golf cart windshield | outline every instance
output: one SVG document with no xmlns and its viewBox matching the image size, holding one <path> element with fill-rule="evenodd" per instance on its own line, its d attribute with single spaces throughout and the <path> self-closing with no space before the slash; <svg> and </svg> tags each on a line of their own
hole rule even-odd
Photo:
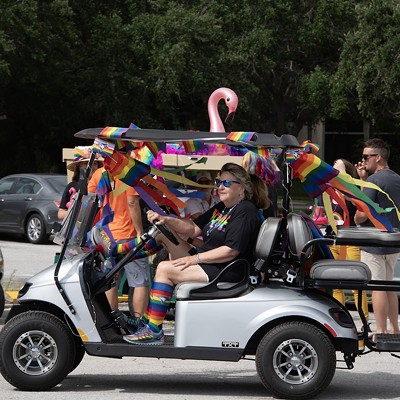
<svg viewBox="0 0 400 400">
<path fill-rule="evenodd" d="M 98 210 L 98 196 L 94 194 L 83 195 L 77 192 L 74 197 L 72 203 L 64 220 L 60 231 L 56 233 L 54 240 L 55 243 L 60 244 L 66 244 L 65 255 L 64 255 L 67 259 L 71 258 L 77 254 L 82 253 L 84 250 L 88 235 L 93 225 L 94 219 Z"/>
</svg>

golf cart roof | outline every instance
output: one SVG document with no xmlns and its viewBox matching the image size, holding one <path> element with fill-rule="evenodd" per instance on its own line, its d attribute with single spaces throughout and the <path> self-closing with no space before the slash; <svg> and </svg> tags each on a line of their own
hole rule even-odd
<svg viewBox="0 0 400 400">
<path fill-rule="evenodd" d="M 146 129 L 128 129 L 119 137 L 114 140 L 120 140 L 136 142 L 169 142 L 171 143 L 187 141 L 203 141 L 209 143 L 220 143 L 227 144 L 231 146 L 257 146 L 287 148 L 297 148 L 301 147 L 296 137 L 292 135 L 285 135 L 279 136 L 269 133 L 255 133 L 250 142 L 234 142 L 226 139 L 229 133 L 223 132 L 180 131 L 176 130 Z M 74 136 L 79 138 L 92 139 L 99 137 L 104 128 L 89 128 L 76 133 Z M 112 138 L 104 138 L 102 139 L 113 140 Z"/>
</svg>

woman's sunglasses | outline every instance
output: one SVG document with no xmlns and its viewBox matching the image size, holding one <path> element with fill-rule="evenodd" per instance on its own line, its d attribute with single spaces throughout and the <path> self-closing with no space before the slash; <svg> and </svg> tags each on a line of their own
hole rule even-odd
<svg viewBox="0 0 400 400">
<path fill-rule="evenodd" d="M 216 185 L 219 189 L 222 183 L 225 188 L 230 188 L 230 187 L 232 183 L 241 184 L 240 182 L 232 180 L 221 180 L 217 179 L 216 181 Z"/>
</svg>

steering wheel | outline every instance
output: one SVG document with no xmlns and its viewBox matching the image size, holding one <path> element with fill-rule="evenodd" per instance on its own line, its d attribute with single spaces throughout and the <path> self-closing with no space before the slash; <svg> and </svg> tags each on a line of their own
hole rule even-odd
<svg viewBox="0 0 400 400">
<path fill-rule="evenodd" d="M 170 241 L 174 244 L 179 246 L 179 242 L 175 236 L 165 224 L 159 224 L 153 223 L 153 226 L 158 230 Z"/>
</svg>

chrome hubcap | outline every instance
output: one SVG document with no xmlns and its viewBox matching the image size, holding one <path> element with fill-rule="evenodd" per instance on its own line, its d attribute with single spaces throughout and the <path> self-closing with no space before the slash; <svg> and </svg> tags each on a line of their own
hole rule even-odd
<svg viewBox="0 0 400 400">
<path fill-rule="evenodd" d="M 310 380 L 315 374 L 318 368 L 318 358 L 317 353 L 313 347 L 306 341 L 299 339 L 290 339 L 280 344 L 274 353 L 273 360 L 273 366 L 275 371 L 280 378 L 287 383 L 292 384 L 302 384 Z"/>
<path fill-rule="evenodd" d="M 13 359 L 16 366 L 23 372 L 29 375 L 43 375 L 52 369 L 56 363 L 58 356 L 58 351 L 57 344 L 51 336 L 44 332 L 43 331 L 32 331 L 26 332 L 17 339 L 13 347 Z"/>
</svg>

